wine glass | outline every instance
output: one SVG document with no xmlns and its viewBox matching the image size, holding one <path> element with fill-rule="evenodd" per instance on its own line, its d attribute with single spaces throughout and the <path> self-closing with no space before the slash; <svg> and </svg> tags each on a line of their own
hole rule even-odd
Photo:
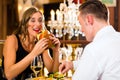
<svg viewBox="0 0 120 80">
<path fill-rule="evenodd" d="M 37 76 L 38 78 L 38 72 L 40 76 L 42 76 L 43 64 L 43 62 L 41 56 L 36 56 L 31 63 L 31 66 L 30 67 L 33 72 L 34 72 L 36 78 Z"/>
</svg>

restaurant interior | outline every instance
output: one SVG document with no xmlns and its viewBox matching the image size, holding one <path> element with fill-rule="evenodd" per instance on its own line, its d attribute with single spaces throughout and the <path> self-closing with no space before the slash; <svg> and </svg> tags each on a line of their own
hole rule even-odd
<svg viewBox="0 0 120 80">
<path fill-rule="evenodd" d="M 83 52 L 84 48 L 88 43 L 85 38 L 84 34 L 80 31 L 80 25 L 78 20 L 77 19 L 78 7 L 87 0 L 0 0 L 0 58 L 2 59 L 3 48 L 4 42 L 7 36 L 11 34 L 17 28 L 23 12 L 28 8 L 32 6 L 34 6 L 38 8 L 44 15 L 45 21 L 45 25 L 49 31 L 50 31 L 59 39 L 61 43 L 60 56 L 59 58 L 61 59 L 70 60 L 75 60 L 82 55 L 82 50 Z M 110 23 L 115 29 L 116 30 L 120 32 L 120 0 L 100 0 L 108 6 L 110 13 Z M 68 75 L 70 77 L 72 76 L 72 72 L 69 72 Z M 68 9 L 67 12 L 63 10 Z M 1 61 L 0 63 L 1 65 Z"/>
</svg>

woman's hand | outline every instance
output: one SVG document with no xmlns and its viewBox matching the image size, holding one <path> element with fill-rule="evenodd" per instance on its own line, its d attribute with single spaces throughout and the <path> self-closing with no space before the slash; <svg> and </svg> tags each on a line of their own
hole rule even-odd
<svg viewBox="0 0 120 80">
<path fill-rule="evenodd" d="M 34 47 L 32 51 L 35 55 L 36 56 L 44 52 L 44 51 L 48 46 L 48 40 L 50 39 L 43 38 L 39 40 Z"/>
<path fill-rule="evenodd" d="M 52 50 L 55 51 L 57 50 L 58 51 L 60 47 L 60 42 L 58 38 L 56 38 L 52 33 L 50 37 L 49 35 L 49 38 L 54 46 L 50 48 L 54 49 Z"/>
</svg>

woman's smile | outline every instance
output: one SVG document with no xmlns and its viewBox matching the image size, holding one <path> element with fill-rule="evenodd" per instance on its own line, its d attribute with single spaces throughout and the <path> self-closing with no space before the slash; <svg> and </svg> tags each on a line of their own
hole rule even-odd
<svg viewBox="0 0 120 80">
<path fill-rule="evenodd" d="M 33 28 L 34 31 L 38 33 L 40 32 L 40 28 Z"/>
</svg>

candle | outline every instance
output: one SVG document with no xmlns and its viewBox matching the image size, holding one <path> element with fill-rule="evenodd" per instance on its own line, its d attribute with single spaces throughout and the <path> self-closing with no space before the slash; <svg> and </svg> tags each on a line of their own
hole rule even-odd
<svg viewBox="0 0 120 80">
<path fill-rule="evenodd" d="M 66 0 L 64 0 L 64 4 L 66 4 Z"/>
<path fill-rule="evenodd" d="M 68 73 L 68 77 L 72 77 L 72 70 L 69 70 Z"/>
<path fill-rule="evenodd" d="M 53 9 L 50 11 L 51 16 L 51 20 L 54 21 L 55 19 L 55 13 Z"/>
<path fill-rule="evenodd" d="M 79 0 L 77 1 L 78 5 L 80 4 Z"/>
<path fill-rule="evenodd" d="M 56 11 L 57 21 L 59 21 L 60 15 L 60 11 L 57 9 Z"/>
<path fill-rule="evenodd" d="M 59 13 L 60 17 L 59 15 L 60 19 L 59 18 L 60 22 L 63 21 L 63 14 L 60 10 Z"/>
<path fill-rule="evenodd" d="M 47 77 L 48 77 L 48 73 L 49 73 L 46 67 L 44 67 L 44 76 Z"/>
</svg>

